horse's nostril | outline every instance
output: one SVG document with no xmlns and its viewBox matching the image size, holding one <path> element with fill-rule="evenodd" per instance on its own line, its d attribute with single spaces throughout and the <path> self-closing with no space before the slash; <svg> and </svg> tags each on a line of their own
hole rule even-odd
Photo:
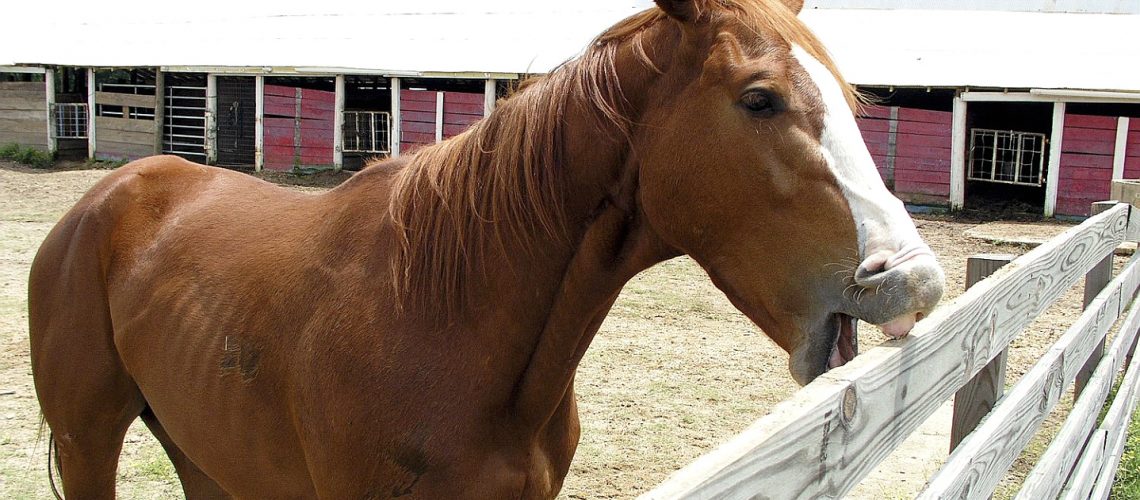
<svg viewBox="0 0 1140 500">
<path fill-rule="evenodd" d="M 876 253 L 863 261 L 856 270 L 856 278 L 857 281 L 871 277 L 884 272 L 887 270 L 887 263 L 888 255 L 881 253 Z"/>
</svg>

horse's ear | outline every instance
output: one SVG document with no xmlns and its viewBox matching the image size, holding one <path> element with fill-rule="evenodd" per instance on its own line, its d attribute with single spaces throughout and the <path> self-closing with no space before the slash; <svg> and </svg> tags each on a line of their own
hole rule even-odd
<svg viewBox="0 0 1140 500">
<path fill-rule="evenodd" d="M 695 20 L 699 17 L 699 10 L 695 0 L 654 0 L 658 7 L 671 17 L 682 22 L 691 22 Z"/>
<path fill-rule="evenodd" d="M 799 14 L 803 8 L 804 2 L 803 0 L 780 0 L 794 13 Z"/>
</svg>

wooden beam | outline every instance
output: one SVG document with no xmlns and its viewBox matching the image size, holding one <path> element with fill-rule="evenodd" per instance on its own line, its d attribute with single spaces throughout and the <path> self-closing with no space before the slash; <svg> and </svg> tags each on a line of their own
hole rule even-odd
<svg viewBox="0 0 1140 500">
<path fill-rule="evenodd" d="M 1130 121 L 1130 117 L 1119 117 L 1116 131 L 1113 163 L 1113 180 L 1123 179 L 1129 129 Z"/>
<path fill-rule="evenodd" d="M 51 68 L 45 68 L 44 79 L 45 85 L 46 118 L 47 124 L 46 131 L 48 152 L 54 155 L 58 149 L 53 116 L 53 109 L 55 102 L 56 87 L 55 84 L 55 71 Z"/>
<path fill-rule="evenodd" d="M 1053 217 L 1057 202 L 1061 152 L 1064 129 L 1064 120 L 1067 106 L 1062 102 L 1054 103 L 1049 157 L 1047 170 L 1046 191 L 1043 214 L 1046 217 Z"/>
<path fill-rule="evenodd" d="M 154 154 L 158 155 L 163 154 L 165 117 L 165 83 L 164 74 L 159 68 L 155 68 L 155 88 L 154 127 Z"/>
<path fill-rule="evenodd" d="M 264 166 L 264 76 L 258 75 L 255 77 L 255 171 L 261 171 Z"/>
<path fill-rule="evenodd" d="M 492 78 L 487 78 L 484 83 L 484 117 L 490 116 L 496 104 L 496 89 L 497 87 L 496 80 Z"/>
<path fill-rule="evenodd" d="M 345 75 L 339 74 L 335 78 L 334 117 L 333 144 L 333 159 L 334 169 L 338 171 L 343 168 L 343 137 L 345 101 Z"/>
<path fill-rule="evenodd" d="M 1064 500 L 1088 500 L 1104 459 L 1104 449 L 1107 432 L 1102 431 L 1096 431 L 1092 436 L 1085 450 L 1086 451 L 1074 472 L 1074 476 L 1060 496 Z"/>
<path fill-rule="evenodd" d="M 206 123 L 204 151 L 206 155 L 206 163 L 210 165 L 215 165 L 217 161 L 217 76 L 213 74 L 207 74 L 206 102 L 206 109 L 205 113 Z"/>
<path fill-rule="evenodd" d="M 1110 254 L 1086 274 L 1084 285 L 1083 302 L 1082 307 L 1087 309 L 1090 304 L 1112 278 L 1113 262 L 1114 255 Z M 1090 357 L 1086 359 L 1084 366 L 1077 374 L 1074 386 L 1074 400 L 1080 395 L 1100 360 L 1103 355 L 1104 345 L 1104 338 L 1101 338 L 1095 345 Z M 1117 202 L 1113 201 L 1094 202 L 1089 212 L 1094 215 L 1101 213 L 1115 206 Z"/>
<path fill-rule="evenodd" d="M 105 105 L 129 107 L 150 108 L 156 108 L 157 102 L 157 97 L 149 95 L 132 94 L 109 92 L 101 92 L 96 92 L 95 100 L 97 104 Z"/>
<path fill-rule="evenodd" d="M 88 159 L 94 159 L 97 145 L 97 129 L 95 125 L 95 119 L 97 114 L 96 95 L 96 76 L 93 68 L 87 68 L 86 75 L 88 114 Z"/>
<path fill-rule="evenodd" d="M 951 170 L 950 200 L 951 210 L 961 210 L 964 206 L 966 170 L 967 110 L 967 101 L 960 96 L 955 98 L 953 102 L 952 125 Z"/>
<path fill-rule="evenodd" d="M 46 74 L 46 68 L 33 66 L 0 66 L 0 73 L 16 73 L 39 74 Z"/>
<path fill-rule="evenodd" d="M 903 339 L 889 341 L 820 376 L 727 443 L 679 471 L 642 498 L 679 498 L 691 496 L 752 495 L 760 492 L 773 498 L 841 497 L 870 472 L 1015 336 L 1123 240 L 1129 210 L 1124 204 L 1089 219 L 1036 248 L 935 311 Z"/>
<path fill-rule="evenodd" d="M 1116 470 L 1119 465 L 1133 413 L 1135 409 L 1137 400 L 1140 395 L 1140 358 L 1133 357 L 1130 361 L 1124 377 L 1117 391 L 1116 395 L 1103 420 L 1099 429 L 1106 433 L 1104 448 L 1106 456 L 1097 479 L 1096 484 L 1090 497 L 1097 500 L 1102 500 L 1108 497 Z"/>
<path fill-rule="evenodd" d="M 400 106 L 401 80 L 397 77 L 392 77 L 390 87 L 391 95 L 390 134 L 389 138 L 390 144 L 390 157 L 398 157 L 400 154 L 401 132 L 401 115 Z"/>
<path fill-rule="evenodd" d="M 1124 363 L 1127 347 L 1133 342 L 1140 327 L 1140 300 L 1133 299 L 1128 309 L 1128 314 L 1118 329 L 1107 352 L 1102 358 L 1060 429 L 1027 477 L 1015 500 L 1035 500 L 1043 498 L 1056 498 L 1086 447 L 1087 440 L 1096 425 L 1098 416 L 1114 382 L 1117 372 Z M 1122 274 L 1131 274 L 1128 269 L 1139 264 L 1135 256 Z M 1136 284 L 1125 282 L 1125 289 L 1135 288 Z"/>
<path fill-rule="evenodd" d="M 953 451 L 961 442 L 991 410 L 1004 391 L 1007 353 L 1008 349 L 1003 349 L 965 385 L 955 393 L 949 451 Z M 969 257 L 967 261 L 966 278 L 967 289 L 1014 260 L 1015 256 L 1008 254 L 982 254 Z"/>
<path fill-rule="evenodd" d="M 435 142 L 437 143 L 443 140 L 444 108 L 445 93 L 437 90 L 436 95 L 435 133 Z"/>
<path fill-rule="evenodd" d="M 1135 294 L 1135 289 L 1126 289 L 1127 284 L 1136 284 L 1140 275 L 1140 266 L 1132 266 L 1104 289 L 1058 341 L 1053 345 L 1013 387 L 973 433 L 969 435 L 951 455 L 942 469 L 934 475 L 918 498 L 924 499 L 978 497 L 990 495 L 1057 402 L 1066 387 L 1074 380 L 1097 340 L 1103 338 L 1117 318 L 1124 298 Z"/>
</svg>

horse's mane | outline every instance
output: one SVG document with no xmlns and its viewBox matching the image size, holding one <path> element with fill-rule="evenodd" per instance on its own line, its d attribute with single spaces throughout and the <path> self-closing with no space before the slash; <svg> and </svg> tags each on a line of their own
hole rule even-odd
<svg viewBox="0 0 1140 500">
<path fill-rule="evenodd" d="M 647 67 L 656 70 L 642 46 L 644 30 L 668 18 L 663 11 L 654 8 L 629 17 L 598 36 L 580 57 L 566 62 L 548 74 L 526 81 L 515 94 L 502 101 L 490 115 L 452 139 L 417 150 L 395 177 L 388 209 L 399 236 L 399 248 L 392 262 L 392 283 L 401 304 L 413 299 L 418 307 L 451 313 L 464 302 L 468 272 L 474 268 L 476 259 L 493 244 L 504 245 L 509 241 L 526 245 L 539 235 L 565 239 L 561 186 L 564 116 L 573 97 L 594 106 L 600 127 L 612 128 L 617 135 L 629 137 L 631 122 L 621 111 L 625 102 L 615 64 L 619 46 L 629 42 Z M 757 32 L 778 33 L 816 57 L 843 81 L 818 39 L 778 0 L 696 0 L 702 16 L 717 11 L 734 15 Z M 848 97 L 852 105 L 856 102 L 852 91 Z"/>
</svg>

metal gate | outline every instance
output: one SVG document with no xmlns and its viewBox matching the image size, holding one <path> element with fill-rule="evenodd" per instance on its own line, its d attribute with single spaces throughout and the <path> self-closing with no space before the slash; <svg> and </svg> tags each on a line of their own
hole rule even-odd
<svg viewBox="0 0 1140 500">
<path fill-rule="evenodd" d="M 172 154 L 194 161 L 205 162 L 207 92 L 204 75 L 190 75 L 182 76 L 168 75 L 164 95 L 163 153 Z"/>
<path fill-rule="evenodd" d="M 1043 171 L 1046 138 L 1044 134 L 1038 133 L 983 129 L 972 129 L 971 134 L 969 179 L 988 182 L 1033 186 L 1041 186 L 1044 180 Z"/>
<path fill-rule="evenodd" d="M 255 162 L 256 95 L 255 77 L 217 77 L 217 164 L 225 166 L 252 166 Z"/>
<path fill-rule="evenodd" d="M 362 153 L 385 154 L 390 153 L 390 113 L 381 111 L 344 111 L 343 140 L 343 151 L 347 153 Z"/>
</svg>

